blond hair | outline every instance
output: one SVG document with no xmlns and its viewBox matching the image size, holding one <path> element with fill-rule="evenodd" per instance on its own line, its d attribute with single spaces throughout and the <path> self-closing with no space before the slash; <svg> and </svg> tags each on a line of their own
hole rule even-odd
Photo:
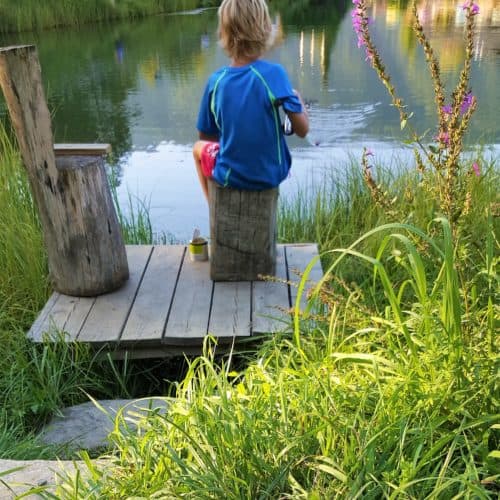
<svg viewBox="0 0 500 500">
<path fill-rule="evenodd" d="M 220 42 L 223 48 L 229 56 L 235 59 L 246 58 L 257 58 L 263 54 L 268 47 L 271 35 L 272 28 L 271 21 L 267 5 L 265 0 L 223 0 L 218 10 L 219 26 L 218 30 Z"/>
</svg>

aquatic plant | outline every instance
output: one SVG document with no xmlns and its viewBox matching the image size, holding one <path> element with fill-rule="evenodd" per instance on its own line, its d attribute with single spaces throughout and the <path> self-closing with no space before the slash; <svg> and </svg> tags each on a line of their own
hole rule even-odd
<svg viewBox="0 0 500 500">
<path fill-rule="evenodd" d="M 352 22 L 357 38 L 358 47 L 364 50 L 368 63 L 372 66 L 391 98 L 392 104 L 398 111 L 401 129 L 409 129 L 409 138 L 408 143 L 413 144 L 416 167 L 421 176 L 421 182 L 417 184 L 417 188 L 423 187 L 438 204 L 440 210 L 454 223 L 469 211 L 472 203 L 471 192 L 471 177 L 481 175 L 480 166 L 477 160 L 471 163 L 463 162 L 461 157 L 464 147 L 464 136 L 477 105 L 477 100 L 470 87 L 470 79 L 473 50 L 475 19 L 479 12 L 479 7 L 471 0 L 466 0 L 461 8 L 465 11 L 465 54 L 464 65 L 457 84 L 448 100 L 438 60 L 419 19 L 416 0 L 413 4 L 413 30 L 417 39 L 423 50 L 434 87 L 434 97 L 437 114 L 437 129 L 432 142 L 427 144 L 425 134 L 419 135 L 411 126 L 410 121 L 413 114 L 397 92 L 370 33 L 371 20 L 367 14 L 367 0 L 353 0 Z M 372 153 L 365 149 L 362 159 L 362 166 L 366 182 L 370 188 L 375 202 L 389 208 L 393 199 L 388 190 L 374 179 L 370 159 Z M 403 214 L 397 214 L 396 219 L 400 218 Z"/>
</svg>

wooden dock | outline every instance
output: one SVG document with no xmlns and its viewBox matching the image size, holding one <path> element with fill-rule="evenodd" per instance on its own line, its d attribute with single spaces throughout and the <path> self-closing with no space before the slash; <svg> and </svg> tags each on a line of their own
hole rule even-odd
<svg viewBox="0 0 500 500">
<path fill-rule="evenodd" d="M 276 280 L 245 282 L 214 282 L 209 279 L 209 262 L 191 262 L 186 245 L 134 245 L 126 247 L 130 273 L 129 281 L 117 291 L 93 297 L 75 297 L 54 292 L 27 334 L 34 342 L 41 342 L 46 333 L 52 334 L 64 330 L 67 340 L 88 343 L 98 349 L 103 347 L 117 358 L 123 357 L 125 353 L 136 358 L 173 356 L 200 352 L 205 337 L 210 334 L 218 339 L 218 345 L 227 345 L 243 338 L 284 330 L 290 322 L 290 308 L 295 304 L 299 274 L 318 253 L 316 244 L 288 244 L 278 246 Z M 319 259 L 310 273 L 311 284 L 320 280 L 323 274 Z"/>
</svg>

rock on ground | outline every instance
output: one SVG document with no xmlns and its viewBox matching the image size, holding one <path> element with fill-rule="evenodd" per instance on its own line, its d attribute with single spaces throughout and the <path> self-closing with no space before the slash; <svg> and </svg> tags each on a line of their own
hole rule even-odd
<svg viewBox="0 0 500 500">
<path fill-rule="evenodd" d="M 99 406 L 90 401 L 76 406 L 63 409 L 60 415 L 53 418 L 42 432 L 40 438 L 47 444 L 61 445 L 67 444 L 71 450 L 98 450 L 109 445 L 108 436 L 114 429 L 116 416 L 121 411 L 120 428 L 136 429 L 135 420 L 151 411 L 166 413 L 168 403 L 166 399 L 158 397 L 150 397 L 136 400 L 102 400 L 97 402 Z"/>
<path fill-rule="evenodd" d="M 9 460 L 0 460 L 0 500 L 11 500 L 33 488 L 40 486 L 47 487 L 49 492 L 56 485 L 57 479 L 57 474 L 73 474 L 77 467 L 83 475 L 87 469 L 84 462 L 35 460 L 31 461 Z M 41 498 L 37 493 L 23 497 L 32 500 Z"/>
<path fill-rule="evenodd" d="M 168 402 L 165 398 L 157 397 L 151 397 L 143 399 L 127 400 L 105 400 L 97 401 L 97 405 L 93 402 L 89 402 L 62 410 L 60 415 L 53 418 L 41 433 L 41 440 L 47 444 L 67 445 L 71 451 L 84 450 L 94 451 L 109 446 L 108 435 L 114 430 L 116 416 L 120 412 L 120 427 L 133 430 L 137 427 L 135 423 L 138 419 L 152 411 L 156 413 L 166 413 L 168 406 Z M 66 473 L 73 474 L 77 466 L 81 473 L 85 474 L 86 466 L 83 462 L 37 460 L 25 461 L 0 459 L 0 500 L 11 500 L 37 486 L 47 486 L 49 490 L 56 484 L 57 476 Z M 33 499 L 41 497 L 34 494 L 23 498 Z"/>
</svg>

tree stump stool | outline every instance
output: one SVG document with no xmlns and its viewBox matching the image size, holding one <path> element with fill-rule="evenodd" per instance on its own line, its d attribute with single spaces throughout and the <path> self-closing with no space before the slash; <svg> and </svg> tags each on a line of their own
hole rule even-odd
<svg viewBox="0 0 500 500">
<path fill-rule="evenodd" d="M 245 191 L 222 187 L 213 181 L 209 180 L 210 248 L 210 278 L 215 281 L 250 281 L 259 279 L 259 275 L 274 275 L 276 264 L 276 248 L 277 228 L 276 223 L 277 203 L 279 192 L 278 188 L 260 191 Z"/>
<path fill-rule="evenodd" d="M 123 285 L 129 276 L 127 257 L 119 223 L 114 206 L 102 157 L 67 156 L 56 161 L 50 115 L 44 95 L 40 66 L 36 47 L 29 45 L 0 48 L 0 87 L 4 94 L 26 169 L 34 201 L 39 213 L 48 259 L 49 272 L 54 289 L 60 293 L 79 296 L 93 296 L 113 291 Z"/>
</svg>

